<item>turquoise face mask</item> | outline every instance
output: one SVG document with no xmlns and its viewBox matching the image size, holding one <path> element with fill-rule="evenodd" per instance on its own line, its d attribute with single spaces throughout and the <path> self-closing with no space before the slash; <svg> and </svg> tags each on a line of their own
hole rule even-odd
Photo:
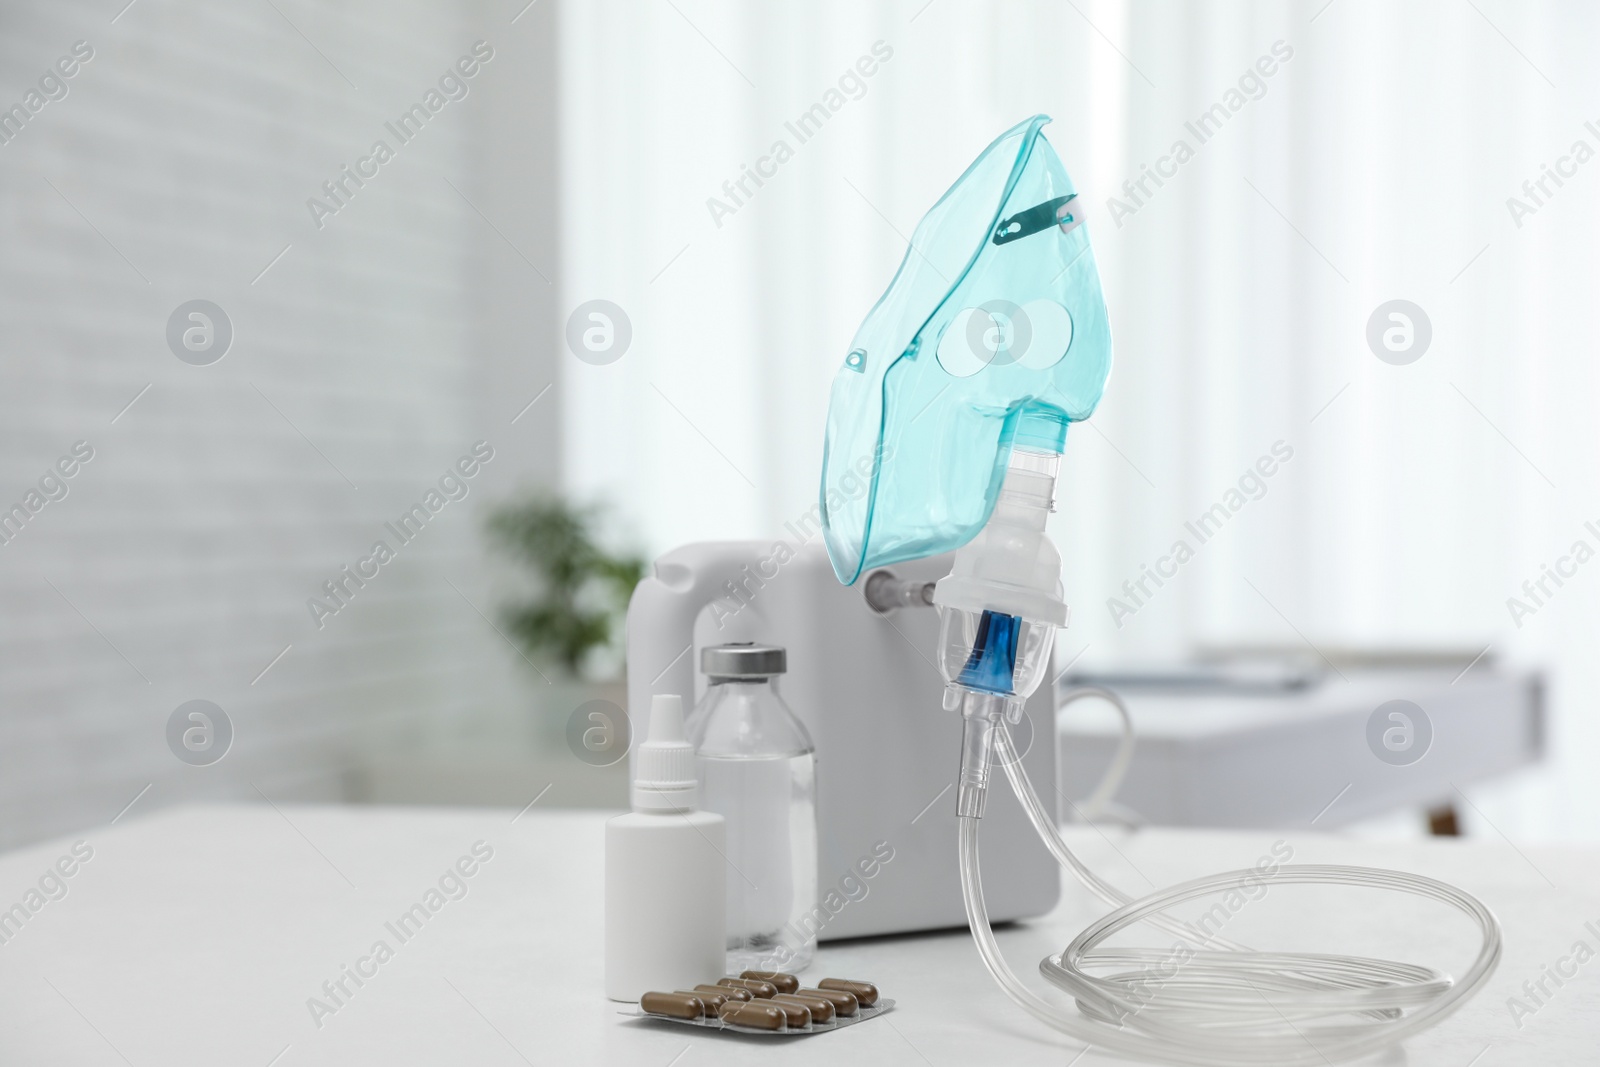
<svg viewBox="0 0 1600 1067">
<path fill-rule="evenodd" d="M 975 537 L 991 516 L 1013 447 L 1060 453 L 1068 423 L 1090 417 L 1104 390 L 1111 363 L 1111 341 L 1098 273 L 1072 182 L 1041 130 L 1050 118 L 1041 114 L 1009 130 L 990 145 L 922 219 L 893 281 L 858 330 L 831 391 L 821 496 L 825 540 L 836 574 L 847 585 L 871 568 L 957 549 Z"/>
</svg>

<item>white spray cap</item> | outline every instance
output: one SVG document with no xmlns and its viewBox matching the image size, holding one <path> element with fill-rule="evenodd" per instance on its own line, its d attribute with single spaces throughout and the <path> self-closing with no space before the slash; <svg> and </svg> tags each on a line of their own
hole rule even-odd
<svg viewBox="0 0 1600 1067">
<path fill-rule="evenodd" d="M 652 697 L 647 737 L 633 753 L 632 807 L 636 811 L 690 811 L 698 805 L 699 789 L 696 752 L 684 737 L 682 696 L 658 693 Z"/>
</svg>

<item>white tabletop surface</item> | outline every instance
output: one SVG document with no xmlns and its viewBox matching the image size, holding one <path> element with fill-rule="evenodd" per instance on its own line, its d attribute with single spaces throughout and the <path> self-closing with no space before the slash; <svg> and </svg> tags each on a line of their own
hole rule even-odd
<svg viewBox="0 0 1600 1067">
<path fill-rule="evenodd" d="M 21 901 L 78 839 L 93 855 L 52 891 L 0 950 L 0 1064 L 116 1065 L 603 1064 L 654 1067 L 749 1063 L 755 1051 L 775 1062 L 934 1065 L 1116 1063 L 1039 1027 L 1008 1002 L 986 976 L 964 931 L 824 945 L 810 974 L 874 980 L 899 1006 L 878 1019 L 836 1032 L 791 1039 L 729 1038 L 676 1026 L 625 1021 L 601 994 L 601 813 L 462 809 L 258 806 L 179 808 L 0 856 L 0 909 Z M 1445 878 L 1484 898 L 1505 924 L 1506 954 L 1489 987 L 1442 1026 L 1377 1062 L 1451 1067 L 1600 1062 L 1600 959 L 1589 962 L 1518 1026 L 1506 1001 L 1581 940 L 1600 950 L 1600 874 L 1600 850 L 1517 849 L 1504 842 L 1373 843 L 1302 833 L 1144 830 L 1130 833 L 1074 828 L 1069 838 L 1091 864 L 1130 891 L 1253 863 L 1278 839 L 1294 847 L 1294 862 L 1346 862 L 1399 867 Z M 1284 887 L 1237 913 L 1225 936 L 1261 947 L 1358 951 L 1460 970 L 1476 951 L 1475 932 L 1452 912 L 1371 891 Z M 1037 959 L 1062 947 L 1101 910 L 1072 883 L 1049 918 L 1004 929 L 999 938 L 1017 973 L 1037 982 Z M 386 928 L 480 840 L 494 852 L 404 945 Z M 382 938 L 395 952 L 319 1027 L 306 1002 Z"/>
</svg>

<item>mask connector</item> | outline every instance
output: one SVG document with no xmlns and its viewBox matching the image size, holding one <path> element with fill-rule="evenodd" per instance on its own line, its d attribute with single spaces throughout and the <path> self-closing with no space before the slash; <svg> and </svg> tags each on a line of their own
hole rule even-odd
<svg viewBox="0 0 1600 1067">
<path fill-rule="evenodd" d="M 933 606 L 934 582 L 897 578 L 892 571 L 880 569 L 871 573 L 863 584 L 863 592 L 869 606 L 877 613 L 887 615 L 901 608 Z"/>
</svg>

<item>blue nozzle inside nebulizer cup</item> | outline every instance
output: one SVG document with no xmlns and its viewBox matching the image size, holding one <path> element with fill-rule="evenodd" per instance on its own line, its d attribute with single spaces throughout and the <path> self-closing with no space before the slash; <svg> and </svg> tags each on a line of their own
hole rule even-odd
<svg viewBox="0 0 1600 1067">
<path fill-rule="evenodd" d="M 1044 531 L 1051 510 L 1060 456 L 1035 438 L 1027 438 L 1029 446 L 1014 445 L 992 516 L 977 536 L 956 552 L 951 573 L 937 583 L 932 598 L 941 615 L 939 662 L 946 684 L 944 709 L 960 711 L 965 721 L 957 802 L 959 816 L 979 818 L 983 812 L 995 743 L 994 730 L 1019 722 L 1024 705 L 1047 673 L 1056 630 L 1066 625 L 1068 613 L 1060 577 L 1060 554 Z"/>
</svg>

